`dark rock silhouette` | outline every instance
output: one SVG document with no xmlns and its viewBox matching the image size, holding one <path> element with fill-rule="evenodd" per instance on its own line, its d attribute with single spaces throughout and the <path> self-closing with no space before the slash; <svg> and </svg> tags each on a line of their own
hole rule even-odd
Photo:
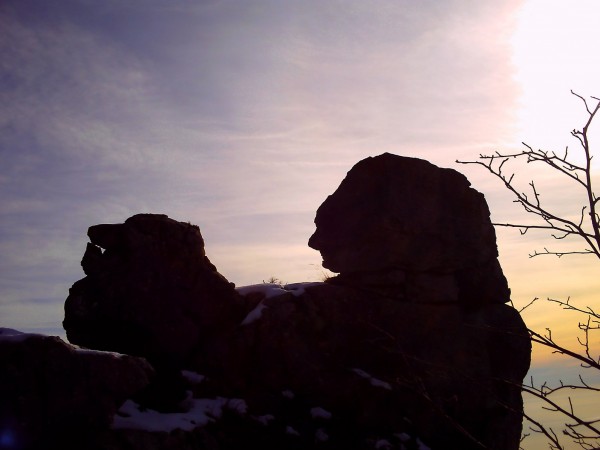
<svg viewBox="0 0 600 450">
<path fill-rule="evenodd" d="M 0 373 L 0 431 L 3 437 L 0 448 L 92 448 L 97 436 L 108 428 L 116 411 L 122 403 L 148 385 L 154 372 L 151 366 L 142 358 L 79 349 L 55 337 L 17 333 L 12 330 L 0 329 L 0 359 L 2 366 Z"/>
<path fill-rule="evenodd" d="M 439 168 L 424 160 L 387 154 L 362 160 L 351 169 L 339 187 L 318 209 L 315 220 L 317 228 L 309 241 L 309 246 L 320 251 L 323 258 L 323 266 L 341 274 L 338 281 L 345 284 L 351 283 L 380 288 L 409 302 L 459 301 L 465 304 L 502 303 L 509 301 L 510 291 L 497 259 L 496 239 L 488 207 L 482 194 L 471 188 L 465 176 L 454 170 Z"/>
<path fill-rule="evenodd" d="M 205 254 L 203 239 L 197 226 L 173 220 L 164 215 L 140 214 L 127 219 L 124 224 L 103 224 L 90 227 L 88 233 L 90 240 L 82 261 L 82 266 L 87 276 L 73 285 L 65 304 L 65 318 L 63 324 L 70 342 L 90 348 L 120 352 L 145 357 L 156 366 L 180 365 L 203 338 L 235 325 L 238 319 L 234 310 L 239 299 L 233 285 L 220 275 Z"/>
<path fill-rule="evenodd" d="M 416 159 L 386 154 L 359 162 L 317 211 L 315 232 L 309 244 L 322 252 L 325 267 L 342 273 L 325 283 L 276 297 L 253 300 L 260 305 L 261 317 L 210 348 L 205 348 L 194 366 L 222 381 L 223 387 L 246 398 L 251 408 L 277 415 L 284 408 L 276 393 L 288 389 L 315 405 L 323 405 L 336 417 L 343 417 L 347 428 L 354 427 L 356 441 L 365 442 L 377 436 L 395 436 L 410 422 L 412 431 L 433 448 L 469 448 L 517 449 L 520 441 L 522 401 L 519 386 L 529 367 L 531 348 L 526 328 L 517 311 L 503 303 L 509 300 L 509 289 L 497 259 L 495 235 L 484 196 L 470 187 L 463 174 Z"/>
<path fill-rule="evenodd" d="M 479 442 L 492 449 L 517 449 L 520 440 L 522 401 L 519 386 L 529 367 L 530 347 L 524 324 L 515 310 L 503 304 L 489 304 L 477 309 L 465 308 L 459 304 L 419 304 L 399 301 L 395 298 L 356 288 L 324 283 L 306 287 L 302 295 L 295 292 L 261 300 L 262 314 L 259 319 L 241 327 L 236 334 L 203 353 L 204 363 L 196 365 L 197 369 L 217 380 L 228 395 L 241 395 L 256 414 L 271 414 L 278 418 L 286 409 L 286 400 L 280 392 L 291 391 L 305 404 L 305 416 L 310 407 L 320 406 L 331 412 L 345 430 L 352 429 L 357 443 L 380 438 L 390 439 L 403 432 L 418 436 L 432 448 L 477 449 Z M 299 428 L 310 429 L 310 424 L 300 420 Z M 339 448 L 364 448 L 346 443 Z M 333 430 L 325 429 L 333 437 L 337 430 Z"/>
<path fill-rule="evenodd" d="M 497 259 L 495 235 L 484 196 L 471 188 L 463 174 L 416 159 L 385 154 L 359 162 L 316 213 L 317 228 L 308 245 L 321 251 L 325 266 L 340 274 L 325 283 L 249 287 L 238 293 L 207 259 L 199 228 L 161 215 L 144 214 L 131 217 L 122 224 L 93 226 L 88 230 L 90 240 L 81 264 L 87 276 L 74 284 L 66 301 L 64 326 L 70 341 L 91 348 L 116 351 L 146 357 L 158 372 L 153 382 L 134 398 L 152 408 L 160 404 L 166 412 L 186 408 L 181 396 L 187 389 L 196 398 L 243 399 L 243 412 L 229 414 L 188 431 L 157 432 L 119 428 L 98 437 L 104 448 L 223 449 L 247 448 L 332 449 L 418 448 L 420 439 L 432 449 L 474 449 L 517 450 L 521 431 L 522 400 L 519 386 L 529 367 L 531 347 L 526 328 L 518 313 L 507 304 L 510 292 Z M 182 381 L 181 368 L 207 376 L 202 383 L 192 386 Z"/>
</svg>

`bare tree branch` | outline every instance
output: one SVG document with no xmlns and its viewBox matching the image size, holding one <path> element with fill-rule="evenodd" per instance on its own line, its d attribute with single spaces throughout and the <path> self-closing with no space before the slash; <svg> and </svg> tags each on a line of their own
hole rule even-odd
<svg viewBox="0 0 600 450">
<path fill-rule="evenodd" d="M 482 166 L 491 174 L 500 180 L 514 196 L 514 202 L 520 204 L 524 211 L 538 218 L 543 223 L 531 224 L 494 223 L 498 226 L 518 228 L 522 235 L 533 229 L 548 230 L 554 239 L 579 238 L 585 242 L 586 247 L 581 250 L 557 251 L 551 250 L 535 251 L 529 256 L 552 255 L 559 257 L 578 254 L 586 255 L 591 254 L 600 258 L 600 218 L 597 207 L 600 200 L 594 193 L 591 166 L 592 156 L 588 139 L 588 129 L 600 107 L 600 101 L 592 97 L 597 103 L 592 109 L 585 98 L 573 92 L 572 94 L 582 100 L 588 114 L 588 118 L 582 130 L 574 130 L 570 133 L 578 140 L 584 157 L 584 165 L 571 162 L 568 146 L 563 155 L 541 150 L 536 150 L 524 142 L 525 150 L 513 153 L 503 153 L 496 151 L 490 155 L 480 155 L 479 160 L 473 161 L 456 161 L 462 164 L 473 164 Z M 520 190 L 514 183 L 515 172 L 507 174 L 506 169 L 508 162 L 514 160 L 523 160 L 527 163 L 541 163 L 569 178 L 583 189 L 586 202 L 580 208 L 581 213 L 577 222 L 553 211 L 544 204 L 534 181 L 528 182 L 530 195 Z"/>
<path fill-rule="evenodd" d="M 523 142 L 524 150 L 510 153 L 496 151 L 488 155 L 480 155 L 478 160 L 456 162 L 482 166 L 494 177 L 498 179 L 513 196 L 515 202 L 536 220 L 531 223 L 493 223 L 497 226 L 518 229 L 522 236 L 531 230 L 547 231 L 553 239 L 568 242 L 579 242 L 579 248 L 534 250 L 529 256 L 553 255 L 559 258 L 566 255 L 593 255 L 600 259 L 600 232 L 599 197 L 595 194 L 592 176 L 592 154 L 588 137 L 589 128 L 600 108 L 600 97 L 586 98 L 572 91 L 573 95 L 582 101 L 588 116 L 582 130 L 572 129 L 571 134 L 578 142 L 579 154 L 574 156 L 584 162 L 574 162 L 572 153 L 567 146 L 562 154 L 537 149 Z M 565 420 L 561 434 L 583 449 L 600 450 L 600 418 L 587 419 L 581 414 L 571 396 L 567 397 L 568 405 L 558 403 L 554 396 L 559 393 L 573 392 L 600 393 L 600 387 L 587 383 L 579 373 L 579 382 L 567 383 L 560 382 L 556 387 L 545 382 L 538 386 L 532 381 L 521 386 L 523 392 L 541 400 L 545 410 L 564 416 Z M 591 333 L 600 330 L 600 314 L 590 306 L 581 307 L 572 303 L 570 297 L 566 301 L 548 298 L 548 302 L 556 304 L 564 310 L 583 316 L 578 325 L 577 348 L 570 348 L 556 341 L 549 327 L 543 333 L 529 329 L 531 342 L 548 347 L 553 353 L 562 355 L 577 361 L 583 369 L 600 370 L 600 355 L 592 349 L 591 344 L 598 343 L 598 338 L 592 339 Z M 514 161 L 526 163 L 539 163 L 559 174 L 583 192 L 577 218 L 573 219 L 547 205 L 546 200 L 533 180 L 528 183 L 525 191 L 518 187 L 515 177 L 516 172 L 508 168 Z M 530 423 L 529 431 L 544 435 L 551 450 L 565 450 L 555 430 L 525 412 L 524 417 Z M 537 296 L 518 311 L 521 313 L 538 301 Z M 524 434 L 522 440 L 529 434 Z"/>
</svg>

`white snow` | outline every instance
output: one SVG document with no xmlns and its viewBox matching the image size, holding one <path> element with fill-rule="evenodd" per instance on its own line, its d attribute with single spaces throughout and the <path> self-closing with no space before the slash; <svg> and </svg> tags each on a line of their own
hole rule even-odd
<svg viewBox="0 0 600 450">
<path fill-rule="evenodd" d="M 432 450 L 427 446 L 418 438 L 417 437 L 416 441 L 418 448 L 418 450 Z"/>
<path fill-rule="evenodd" d="M 273 415 L 269 414 L 266 415 L 263 415 L 254 417 L 254 419 L 263 425 L 266 426 L 272 421 L 276 418 Z"/>
<path fill-rule="evenodd" d="M 329 440 L 329 435 L 321 428 L 319 428 L 315 433 L 315 441 L 320 442 L 325 442 Z"/>
<path fill-rule="evenodd" d="M 285 390 L 281 392 L 281 393 L 283 397 L 289 399 L 293 399 L 295 398 L 295 394 L 290 390 Z"/>
<path fill-rule="evenodd" d="M 49 337 L 47 335 L 36 333 L 28 333 L 8 328 L 0 328 L 0 341 L 22 342 L 31 337 Z M 119 358 L 126 356 L 128 356 L 120 353 L 108 351 L 94 350 L 81 347 L 73 344 L 63 342 L 68 346 L 80 354 L 90 354 L 97 355 L 95 354 L 110 355 Z"/>
<path fill-rule="evenodd" d="M 326 284 L 322 282 L 300 282 L 298 283 L 291 283 L 284 285 L 273 283 L 266 283 L 237 287 L 236 290 L 239 294 L 244 295 L 252 293 L 260 293 L 264 294 L 265 298 L 270 298 L 289 293 L 295 296 L 299 296 L 304 294 L 306 288 L 313 286 Z"/>
<path fill-rule="evenodd" d="M 281 285 L 273 283 L 263 283 L 261 284 L 257 284 L 239 287 L 236 288 L 236 291 L 243 296 L 252 293 L 261 293 L 265 295 L 265 298 L 269 298 L 274 297 L 288 293 Z"/>
<path fill-rule="evenodd" d="M 305 289 L 308 287 L 326 284 L 322 282 L 301 282 L 299 283 L 292 283 L 284 285 L 284 289 L 290 293 L 295 296 L 299 296 L 305 293 Z"/>
<path fill-rule="evenodd" d="M 73 347 L 77 353 L 81 354 L 96 355 L 107 355 L 107 354 L 112 356 L 118 358 L 126 357 L 127 355 L 120 353 L 108 351 L 95 350 L 91 349 L 83 348 L 73 344 L 68 344 Z"/>
<path fill-rule="evenodd" d="M 363 370 L 361 369 L 356 368 L 352 369 L 352 371 L 362 378 L 368 379 L 373 386 L 386 389 L 388 390 L 392 390 L 392 388 L 390 384 L 386 382 L 376 378 L 372 376 Z"/>
<path fill-rule="evenodd" d="M 44 336 L 40 334 L 30 333 L 26 333 L 16 330 L 8 328 L 0 328 L 0 341 L 22 342 L 30 337 L 35 336 Z"/>
<path fill-rule="evenodd" d="M 228 400 L 225 406 L 228 410 L 236 412 L 240 415 L 244 415 L 247 414 L 248 407 L 246 403 L 243 399 L 231 399 L 229 400 Z"/>
<path fill-rule="evenodd" d="M 247 325 L 261 318 L 263 310 L 267 308 L 267 307 L 263 302 L 265 301 L 263 300 L 251 311 L 246 316 L 241 323 L 242 326 Z"/>
<path fill-rule="evenodd" d="M 323 419 L 327 420 L 331 419 L 332 415 L 332 413 L 320 407 L 313 407 L 315 408 L 311 408 L 310 412 L 313 419 Z"/>
<path fill-rule="evenodd" d="M 410 440 L 411 438 L 412 437 L 408 434 L 403 432 L 404 433 L 398 433 L 394 435 L 402 442 L 406 442 Z"/>
<path fill-rule="evenodd" d="M 206 379 L 206 377 L 205 376 L 192 371 L 186 370 L 182 370 L 181 375 L 189 382 L 194 385 L 200 384 L 202 381 Z"/>
<path fill-rule="evenodd" d="M 264 300 L 286 294 L 291 294 L 296 297 L 302 295 L 307 287 L 324 284 L 321 282 L 304 282 L 300 283 L 294 283 L 283 285 L 272 283 L 266 283 L 237 287 L 235 291 L 244 296 L 253 293 L 260 293 L 264 295 L 264 299 L 251 311 L 247 315 L 241 323 L 241 325 L 247 325 L 261 318 L 264 309 L 268 308 L 268 306 L 264 304 Z"/>
<path fill-rule="evenodd" d="M 393 448 L 391 444 L 388 440 L 384 439 L 379 439 L 379 440 L 375 442 L 375 449 L 378 450 L 389 450 Z"/>
<path fill-rule="evenodd" d="M 402 432 L 404 433 L 396 433 L 395 436 L 402 442 L 407 442 L 412 439 L 412 438 L 409 434 Z M 416 442 L 418 450 L 431 450 L 428 446 L 423 443 L 419 438 L 416 438 L 415 442 Z"/>
<path fill-rule="evenodd" d="M 363 378 L 369 379 L 372 378 L 371 375 L 361 369 L 355 368 L 351 370 L 353 371 L 353 372 Z"/>
<path fill-rule="evenodd" d="M 300 436 L 300 433 L 292 427 L 291 426 L 287 426 L 286 429 L 286 433 L 290 435 L 299 436 Z"/>
<path fill-rule="evenodd" d="M 224 409 L 230 409 L 245 415 L 247 408 L 245 401 L 238 399 L 227 399 L 219 397 L 215 399 L 189 399 L 190 408 L 187 412 L 179 413 L 163 413 L 148 409 L 142 410 L 138 404 L 131 400 L 127 400 L 121 407 L 115 416 L 112 425 L 112 429 L 134 429 L 155 432 L 170 432 L 176 429 L 190 431 L 197 427 L 205 425 L 221 416 Z"/>
<path fill-rule="evenodd" d="M 390 384 L 386 382 L 373 377 L 370 380 L 370 381 L 373 386 L 383 388 L 388 390 L 392 390 L 392 388 Z"/>
</svg>

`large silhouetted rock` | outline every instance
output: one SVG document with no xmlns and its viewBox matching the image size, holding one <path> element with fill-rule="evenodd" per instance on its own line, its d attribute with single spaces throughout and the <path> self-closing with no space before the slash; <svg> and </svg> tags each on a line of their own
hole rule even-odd
<svg viewBox="0 0 600 450">
<path fill-rule="evenodd" d="M 498 261 L 495 235 L 484 196 L 470 187 L 466 178 L 456 171 L 440 168 L 421 160 L 386 154 L 360 161 L 316 213 L 317 228 L 308 245 L 321 251 L 325 266 L 340 274 L 325 283 L 251 286 L 235 290 L 207 260 L 198 227 L 155 215 L 137 215 L 118 225 L 100 225 L 89 228 L 90 241 L 82 262 L 87 277 L 74 284 L 65 305 L 65 327 L 70 340 L 89 347 L 146 355 L 162 375 L 161 393 L 181 368 L 205 375 L 201 383 L 188 388 L 196 400 L 186 399 L 191 413 L 198 413 L 199 398 L 236 399 L 245 407 L 222 421 L 206 421 L 195 429 L 158 434 L 152 431 L 119 427 L 105 437 L 106 448 L 127 449 L 181 448 L 240 449 L 254 446 L 267 449 L 383 449 L 424 448 L 421 440 L 432 449 L 470 449 L 517 450 L 522 422 L 521 383 L 529 367 L 531 347 L 527 329 L 517 311 L 506 305 L 510 292 Z"/>
<path fill-rule="evenodd" d="M 241 393 L 254 412 L 289 417 L 287 401 L 278 393 L 292 391 L 297 400 L 296 427 L 314 435 L 316 424 L 302 418 L 301 408 L 323 406 L 337 420 L 320 428 L 336 443 L 333 448 L 367 448 L 383 438 L 393 448 L 403 448 L 393 437 L 406 433 L 419 437 L 433 449 L 518 449 L 520 439 L 523 405 L 519 386 L 529 367 L 531 347 L 526 327 L 516 310 L 506 304 L 510 292 L 497 259 L 495 234 L 484 197 L 460 173 L 416 159 L 386 154 L 357 163 L 335 193 L 320 206 L 315 221 L 317 229 L 308 244 L 322 252 L 324 266 L 341 273 L 324 284 L 294 288 L 275 297 L 246 295 L 255 305 L 236 333 L 203 348 L 196 360 L 196 368 L 219 380 L 228 394 Z M 338 431 L 352 429 L 350 435 Z"/>
<path fill-rule="evenodd" d="M 443 169 L 423 160 L 384 153 L 380 156 L 367 158 L 356 164 L 349 172 L 338 188 L 318 209 L 315 220 L 317 228 L 308 245 L 321 252 L 324 267 L 342 274 L 337 281 L 366 285 L 379 286 L 407 301 L 459 301 L 472 304 L 509 301 L 509 290 L 498 261 L 495 233 L 489 217 L 490 213 L 483 195 L 472 188 L 465 176 L 451 169 Z"/>
<path fill-rule="evenodd" d="M 12 330 L 0 328 L 0 422 L 1 448 L 11 449 L 74 448 L 92 448 L 97 435 L 109 429 L 116 411 L 126 399 L 132 397 L 148 384 L 153 374 L 151 366 L 142 358 L 103 352 L 84 350 L 65 343 L 57 337 L 26 334 Z"/>
<path fill-rule="evenodd" d="M 232 326 L 237 318 L 235 310 L 238 298 L 233 285 L 220 275 L 205 254 L 203 239 L 197 226 L 173 220 L 164 215 L 140 214 L 127 219 L 124 224 L 106 224 L 89 227 L 88 234 L 90 241 L 82 261 L 82 266 L 87 276 L 73 285 L 65 304 L 65 318 L 63 324 L 70 342 L 90 348 L 117 351 L 146 357 L 155 365 L 171 364 L 180 365 L 201 340 L 212 334 Z"/>
</svg>

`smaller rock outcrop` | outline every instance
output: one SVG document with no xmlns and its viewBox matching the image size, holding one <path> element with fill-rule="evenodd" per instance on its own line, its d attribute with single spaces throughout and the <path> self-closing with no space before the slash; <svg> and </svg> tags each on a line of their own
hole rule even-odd
<svg viewBox="0 0 600 450">
<path fill-rule="evenodd" d="M 142 214 L 131 217 L 121 224 L 91 226 L 82 266 L 87 276 L 73 285 L 65 304 L 65 327 L 69 341 L 91 348 L 123 352 L 147 357 L 156 370 L 155 380 L 122 409 L 124 415 L 104 438 L 109 448 L 190 448 L 231 449 L 247 447 L 305 449 L 331 448 L 360 449 L 445 448 L 515 450 L 519 447 L 523 405 L 519 386 L 529 367 L 531 347 L 527 329 L 517 311 L 505 304 L 511 295 L 498 260 L 495 235 L 486 201 L 460 173 L 413 158 L 385 154 L 360 161 L 316 212 L 316 230 L 308 244 L 321 252 L 324 266 L 340 274 L 324 283 L 251 286 L 237 289 L 217 272 L 206 256 L 199 228 L 161 215 Z M 150 411 L 161 405 L 160 414 L 177 425 L 167 431 L 133 426 L 145 411 L 136 409 L 138 404 Z M 223 416 L 221 421 L 198 419 L 215 400 Z M 190 387 L 182 373 L 204 380 Z M 224 407 L 244 404 L 234 415 Z"/>
<path fill-rule="evenodd" d="M 150 365 L 143 359 L 126 355 L 86 350 L 67 344 L 57 337 L 27 334 L 0 327 L 0 359 L 2 366 L 0 373 L 0 421 L 2 437 L 2 448 L 95 448 L 93 444 L 99 433 L 108 429 L 115 413 L 124 401 L 136 394 L 148 385 L 154 372 Z"/>
<path fill-rule="evenodd" d="M 146 357 L 156 368 L 180 366 L 190 353 L 204 338 L 236 324 L 238 319 L 236 308 L 239 298 L 234 288 L 216 269 L 206 256 L 203 239 L 197 226 L 173 220 L 164 215 L 152 214 L 138 214 L 128 219 L 122 224 L 103 224 L 90 227 L 88 233 L 90 240 L 82 261 L 82 266 L 87 276 L 73 285 L 65 304 L 65 316 L 63 324 L 70 342 L 90 348 L 121 352 Z"/>
</svg>

